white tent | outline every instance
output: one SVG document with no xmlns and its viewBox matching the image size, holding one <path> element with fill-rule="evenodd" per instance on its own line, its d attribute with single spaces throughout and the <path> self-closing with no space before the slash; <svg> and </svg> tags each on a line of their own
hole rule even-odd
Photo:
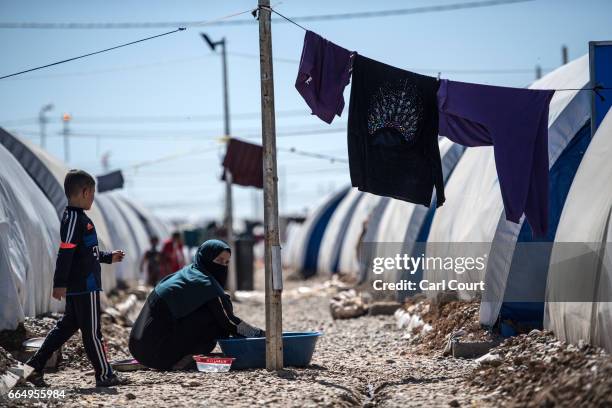
<svg viewBox="0 0 612 408">
<path fill-rule="evenodd" d="M 43 312 L 63 310 L 63 304 L 51 298 L 55 260 L 59 244 L 59 221 L 55 209 L 18 161 L 0 144 L 0 300 L 0 330 L 16 328 L 18 323 L 26 316 L 34 316 Z"/>
<path fill-rule="evenodd" d="M 358 270 L 357 259 L 355 249 L 363 230 L 364 223 L 372 210 L 382 197 L 359 191 L 353 187 L 340 203 L 334 212 L 325 231 L 321 244 L 317 266 L 317 273 L 329 274 L 338 272 L 356 274 Z"/>
<path fill-rule="evenodd" d="M 125 199 L 117 193 L 111 192 L 106 194 L 106 200 L 113 204 L 115 212 L 114 218 L 109 221 L 115 224 L 122 223 L 124 226 L 116 226 L 117 230 L 121 230 L 123 234 L 128 233 L 124 237 L 123 245 L 127 245 L 123 249 L 130 258 L 130 266 L 123 267 L 122 274 L 122 279 L 134 282 L 140 278 L 140 273 L 138 268 L 140 260 L 145 251 L 149 249 L 149 236 L 145 227 L 135 211 L 130 207 Z"/>
<path fill-rule="evenodd" d="M 157 236 L 161 243 L 162 242 L 171 236 L 171 226 L 156 216 L 146 208 L 137 202 L 122 195 L 117 196 L 124 201 L 137 215 L 146 230 L 149 237 Z"/>
<path fill-rule="evenodd" d="M 573 181 L 557 230 L 548 275 L 544 323 L 545 327 L 551 329 L 561 339 L 575 343 L 582 339 L 589 343 L 601 346 L 612 352 L 612 169 L 612 111 L 609 111 L 597 130 Z"/>
<path fill-rule="evenodd" d="M 512 257 L 516 240 L 522 224 L 514 224 L 506 221 L 498 181 L 492 147 L 467 148 L 445 187 L 447 202 L 436 211 L 429 236 L 426 257 L 468 256 L 488 258 L 486 269 L 457 274 L 453 271 L 427 269 L 424 274 L 425 279 L 438 282 L 443 280 L 456 279 L 461 282 L 478 282 L 485 279 L 487 290 L 497 291 L 498 299 L 502 300 L 508 273 L 509 261 Z M 569 142 L 585 124 L 587 118 L 588 96 L 587 92 L 568 91 L 556 93 L 551 102 L 549 113 L 549 160 L 551 167 Z M 566 88 L 580 88 L 586 84 L 588 57 L 583 57 L 554 71 L 532 85 L 533 89 Z M 485 303 L 481 311 L 484 323 L 488 323 L 497 318 L 498 305 Z M 461 298 L 470 298 L 478 292 L 472 291 L 460 291 Z M 435 297 L 436 291 L 427 291 L 428 295 Z M 493 243 L 497 249 L 491 252 Z M 494 297 L 487 294 L 487 299 Z"/>
<path fill-rule="evenodd" d="M 53 172 L 35 151 L 41 150 L 28 141 L 17 137 L 0 128 L 0 143 L 12 154 L 43 192 L 55 208 L 58 216 L 61 220 L 67 202 L 62 185 L 58 180 Z"/>
<path fill-rule="evenodd" d="M 331 218 L 337 209 L 340 203 L 348 193 L 349 188 L 347 187 L 325 196 L 321 200 L 309 213 L 306 219 L 293 234 L 292 240 L 295 244 L 286 247 L 283 253 L 283 259 L 287 261 L 285 265 L 297 271 L 301 272 L 303 276 L 308 277 L 316 273 L 323 237 Z"/>
<path fill-rule="evenodd" d="M 364 227 L 366 230 L 370 215 L 374 209 L 383 197 L 367 193 L 360 201 L 353 212 L 341 246 L 337 268 L 334 272 L 353 275 L 359 277 L 360 269 L 359 255 L 357 251 L 358 245 L 364 234 Z"/>
<path fill-rule="evenodd" d="M 285 238 L 284 242 L 281 242 L 282 248 L 282 255 L 281 259 L 284 268 L 293 268 L 293 264 L 295 259 L 295 255 L 297 251 L 298 242 L 301 237 L 301 233 L 303 225 L 303 223 L 299 223 L 295 221 L 288 221 L 285 232 Z"/>
<path fill-rule="evenodd" d="M 16 151 L 10 151 L 42 190 L 47 198 L 52 202 L 56 209 L 61 208 L 60 217 L 67 202 L 65 197 L 58 197 L 56 187 L 58 183 L 63 193 L 63 184 L 65 176 L 69 169 L 58 159 L 52 156 L 44 150 L 28 140 L 4 133 L 4 137 L 1 141 L 3 145 L 8 140 L 14 139 L 13 144 L 17 141 L 27 149 L 26 153 L 32 153 L 36 159 L 42 163 L 55 179 L 56 184 L 44 173 L 39 172 L 37 167 L 33 167 L 31 158 L 24 154 L 16 155 Z M 114 250 L 108 231 L 106 223 L 95 200 L 92 208 L 87 213 L 95 225 L 99 243 L 100 250 Z M 102 264 L 102 285 L 104 290 L 108 291 L 116 286 L 114 266 L 105 264 Z M 57 202 L 60 198 L 64 201 Z"/>
<path fill-rule="evenodd" d="M 140 266 L 145 251 L 149 249 L 151 236 L 157 236 L 161 243 L 170 235 L 168 225 L 154 215 L 147 209 L 117 192 L 110 192 L 96 195 L 99 205 L 106 219 L 111 237 L 116 249 L 121 249 L 125 251 L 126 255 L 123 262 L 116 265 L 117 271 L 117 278 L 133 283 L 141 279 Z"/>
<path fill-rule="evenodd" d="M 137 280 L 139 267 L 138 250 L 132 237 L 128 223 L 124 222 L 121 212 L 107 193 L 97 194 L 96 199 L 105 219 L 109 220 L 108 225 L 109 234 L 114 247 L 114 249 L 121 249 L 127 254 L 122 262 L 115 264 L 116 278 L 127 282 Z"/>
</svg>

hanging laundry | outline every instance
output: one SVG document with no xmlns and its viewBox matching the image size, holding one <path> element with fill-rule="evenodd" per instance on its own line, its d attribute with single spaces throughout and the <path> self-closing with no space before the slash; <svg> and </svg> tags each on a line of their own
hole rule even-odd
<svg viewBox="0 0 612 408">
<path fill-rule="evenodd" d="M 467 146 L 486 146 L 493 145 L 495 161 L 506 217 L 510 221 L 518 223 L 523 212 L 537 237 L 546 235 L 548 224 L 548 119 L 549 103 L 554 93 L 554 90 L 538 90 L 501 87 L 442 80 L 438 93 L 439 117 L 439 133 L 457 143 Z"/>
<path fill-rule="evenodd" d="M 224 171 L 222 176 L 222 180 L 226 180 L 226 169 L 231 173 L 232 184 L 246 186 L 250 186 L 258 188 L 263 188 L 263 150 L 262 146 L 231 138 L 228 143 L 225 157 L 223 163 Z"/>
<path fill-rule="evenodd" d="M 350 172 L 352 185 L 362 191 L 429 206 L 435 185 L 438 208 L 445 201 L 442 169 L 438 141 L 438 113 L 436 94 L 439 86 L 436 78 L 425 76 L 403 70 L 357 55 L 354 59 L 348 125 L 348 144 Z"/>
<path fill-rule="evenodd" d="M 306 31 L 300 64 L 295 86 L 315 115 L 330 125 L 336 115 L 340 117 L 345 104 L 343 96 L 344 89 L 350 80 L 351 62 L 355 54 L 323 38 L 314 32 Z"/>
<path fill-rule="evenodd" d="M 104 192 L 113 190 L 123 188 L 124 184 L 124 178 L 121 170 L 117 170 L 103 175 L 96 176 L 97 182 L 97 192 L 101 193 Z"/>
</svg>

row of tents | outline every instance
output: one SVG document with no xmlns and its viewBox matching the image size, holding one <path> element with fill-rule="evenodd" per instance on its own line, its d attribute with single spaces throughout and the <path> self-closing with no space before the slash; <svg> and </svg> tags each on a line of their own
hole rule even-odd
<svg viewBox="0 0 612 408">
<path fill-rule="evenodd" d="M 64 304 L 51 298 L 55 261 L 60 241 L 60 219 L 67 203 L 63 188 L 63 180 L 68 170 L 67 166 L 30 141 L 18 137 L 0 128 L 0 299 L 0 330 L 13 329 L 27 316 L 33 316 L 48 312 L 62 311 Z M 88 213 L 96 228 L 100 249 L 105 250 L 122 249 L 127 253 L 123 263 L 102 266 L 102 284 L 105 291 L 115 288 L 119 280 L 134 284 L 141 278 L 140 269 L 141 257 L 150 245 L 150 237 L 167 238 L 170 233 L 170 226 L 155 216 L 145 208 L 116 192 L 97 193 L 92 209 Z"/>
<path fill-rule="evenodd" d="M 492 147 L 464 148 L 441 137 L 439 142 L 444 170 L 446 203 L 440 208 L 422 206 L 361 192 L 347 187 L 323 199 L 311 212 L 302 225 L 291 226 L 283 251 L 284 266 L 300 272 L 305 278 L 316 274 L 340 273 L 354 276 L 359 282 L 369 285 L 379 277 L 366 265 L 376 256 L 391 256 L 396 253 L 436 258 L 452 255 L 472 256 L 485 255 L 485 269 L 458 274 L 452 270 L 422 268 L 408 274 L 402 269 L 385 276 L 387 281 L 425 279 L 432 282 L 454 279 L 466 283 L 484 281 L 485 291 L 461 290 L 459 294 L 462 299 L 481 298 L 480 320 L 482 325 L 510 333 L 518 327 L 543 327 L 551 329 L 562 339 L 572 342 L 585 341 L 612 350 L 612 233 L 612 204 L 612 113 L 608 113 L 592 137 L 591 132 L 591 92 L 577 90 L 589 85 L 589 58 L 584 56 L 555 70 L 532 84 L 531 89 L 565 89 L 556 92 L 550 104 L 549 123 L 549 189 L 550 213 L 548 236 L 535 240 L 527 222 L 517 224 L 506 221 Z M 401 291 L 396 294 L 401 301 L 415 292 Z M 436 296 L 437 291 L 426 291 L 428 296 Z"/>
</svg>

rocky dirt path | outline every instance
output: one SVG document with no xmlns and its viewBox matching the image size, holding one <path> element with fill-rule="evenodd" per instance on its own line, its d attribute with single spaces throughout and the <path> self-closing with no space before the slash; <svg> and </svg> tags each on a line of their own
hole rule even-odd
<svg viewBox="0 0 612 408">
<path fill-rule="evenodd" d="M 47 406 L 79 407 L 84 405 L 97 406 L 178 406 L 245 407 L 254 405 L 310 407 L 321 406 L 339 407 L 366 406 L 489 406 L 482 396 L 464 380 L 475 364 L 469 361 L 413 354 L 391 316 L 367 316 L 356 319 L 333 321 L 329 314 L 329 296 L 320 292 L 299 296 L 286 296 L 284 302 L 284 329 L 293 331 L 320 330 L 325 334 L 319 339 L 311 367 L 304 369 L 287 369 L 277 373 L 261 370 L 235 371 L 223 374 L 209 374 L 194 372 L 169 372 L 147 371 L 124 373 L 132 382 L 127 386 L 103 390 L 94 388 L 91 372 L 68 368 L 45 376 L 51 388 L 66 388 L 66 399 L 59 401 L 46 401 Z M 264 326 L 264 310 L 261 296 L 253 296 L 236 304 L 237 315 L 254 324 Z M 12 406 L 37 405 L 32 402 L 12 401 Z"/>
</svg>

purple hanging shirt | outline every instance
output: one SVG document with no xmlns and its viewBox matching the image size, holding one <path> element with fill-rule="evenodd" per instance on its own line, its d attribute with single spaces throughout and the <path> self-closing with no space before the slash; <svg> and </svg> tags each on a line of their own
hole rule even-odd
<svg viewBox="0 0 612 408">
<path fill-rule="evenodd" d="M 310 31 L 306 31 L 300 64 L 295 86 L 315 115 L 330 125 L 336 115 L 340 116 L 344 107 L 343 91 L 350 80 L 353 53 L 333 43 Z"/>
<path fill-rule="evenodd" d="M 439 124 L 439 134 L 455 142 L 469 147 L 493 145 L 495 161 L 506 217 L 510 221 L 517 223 L 524 212 L 535 236 L 545 236 L 548 228 L 548 121 L 549 103 L 554 93 L 552 90 L 538 90 L 501 87 L 442 80 L 438 92 Z"/>
</svg>

